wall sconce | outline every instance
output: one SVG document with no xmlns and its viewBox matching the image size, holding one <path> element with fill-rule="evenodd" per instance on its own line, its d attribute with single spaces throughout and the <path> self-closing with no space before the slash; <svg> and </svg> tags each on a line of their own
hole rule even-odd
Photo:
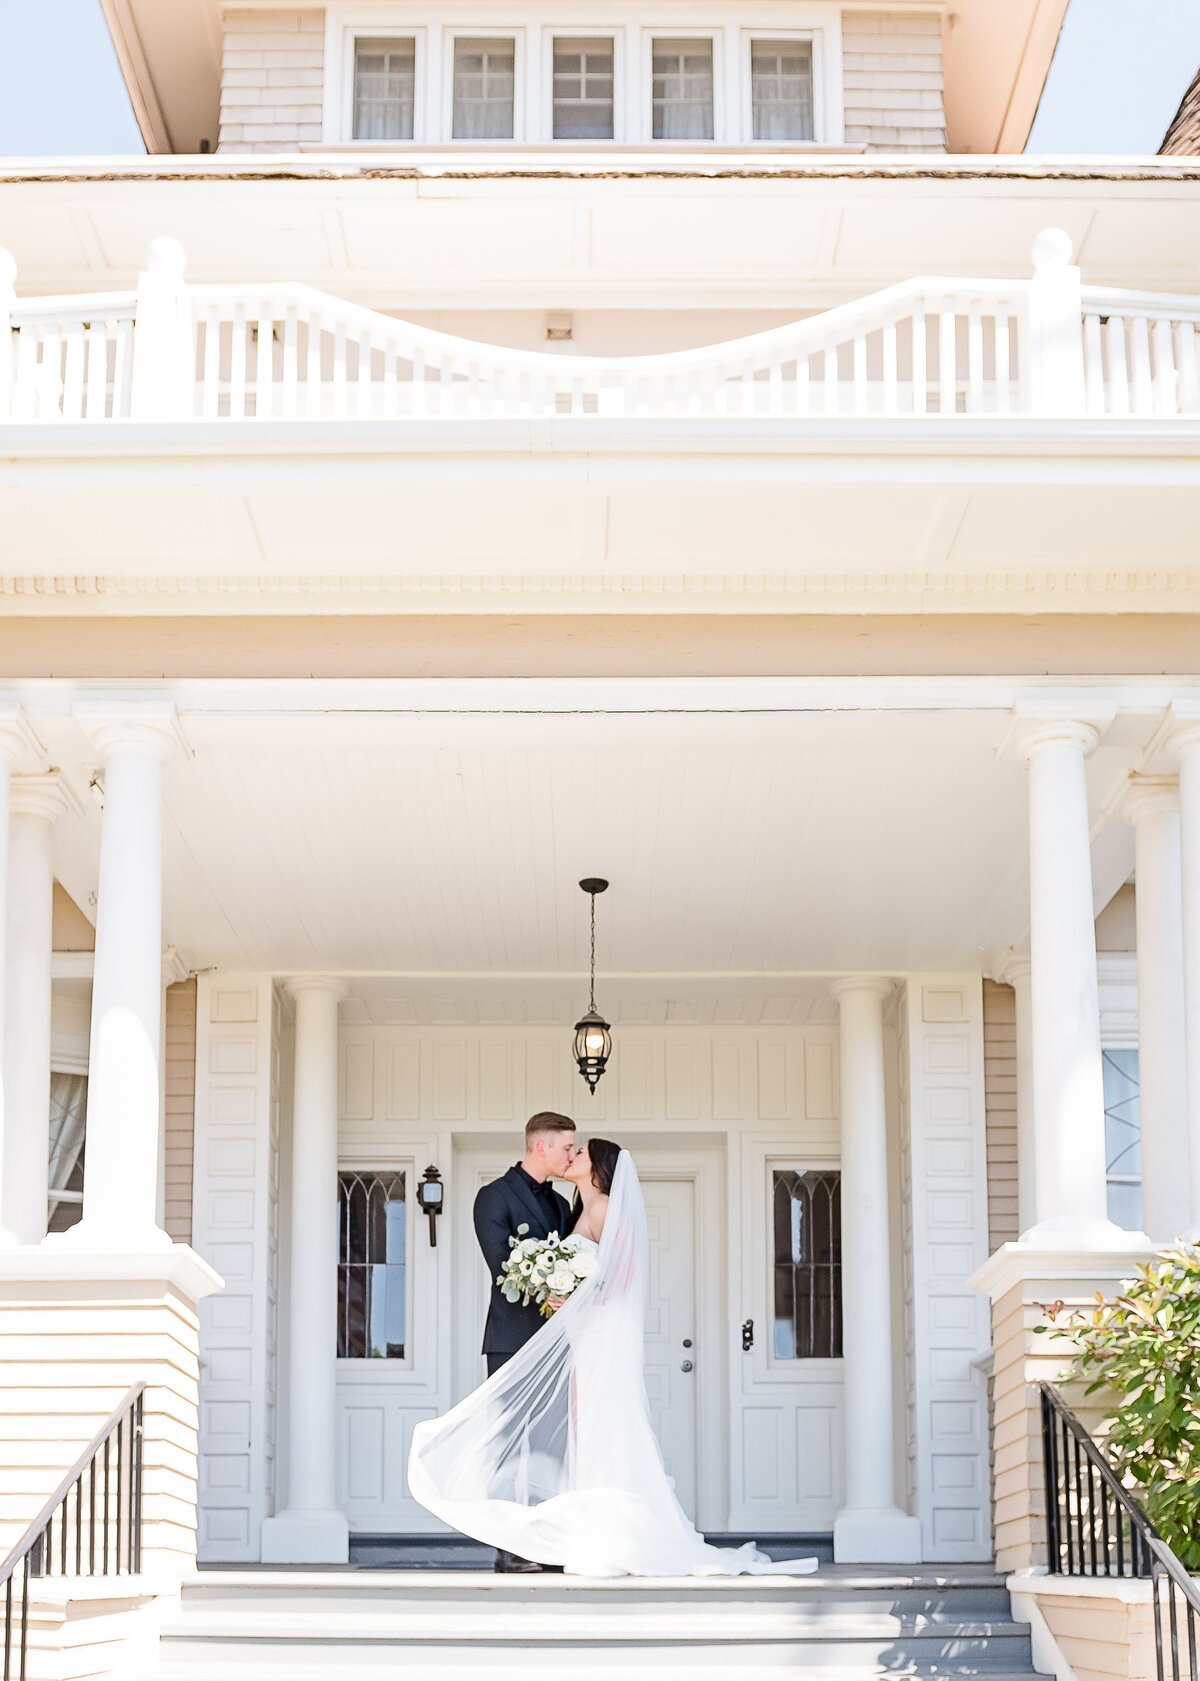
<svg viewBox="0 0 1200 1681">
<path fill-rule="evenodd" d="M 444 1186 L 438 1169 L 431 1164 L 425 1170 L 416 1192 L 418 1206 L 427 1215 L 429 1222 L 430 1245 L 435 1248 L 437 1243 L 436 1225 L 437 1217 L 444 1211 Z"/>
</svg>

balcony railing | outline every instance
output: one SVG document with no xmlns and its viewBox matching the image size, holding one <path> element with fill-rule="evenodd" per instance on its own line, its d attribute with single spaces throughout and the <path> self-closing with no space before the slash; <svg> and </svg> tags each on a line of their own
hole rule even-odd
<svg viewBox="0 0 1200 1681">
<path fill-rule="evenodd" d="M 182 250 L 171 240 L 156 241 L 135 292 L 86 297 L 16 298 L 13 261 L 0 252 L 0 423 L 135 421 L 489 420 L 570 417 L 705 419 L 737 417 L 872 418 L 1186 417 L 1200 415 L 1200 299 L 1083 287 L 1065 235 L 1050 229 L 1035 241 L 1031 277 L 1015 283 L 918 278 L 772 331 L 690 351 L 621 359 L 514 351 L 450 336 L 351 304 L 304 285 L 188 285 Z"/>
</svg>

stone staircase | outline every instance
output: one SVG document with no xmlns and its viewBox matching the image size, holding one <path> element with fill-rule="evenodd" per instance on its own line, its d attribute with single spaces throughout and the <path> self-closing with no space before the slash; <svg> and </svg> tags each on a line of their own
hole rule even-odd
<svg viewBox="0 0 1200 1681">
<path fill-rule="evenodd" d="M 1004 1581 L 985 1569 L 828 1567 L 808 1578 L 762 1578 L 595 1580 L 558 1576 L 508 1577 L 466 1570 L 208 1570 L 184 1589 L 181 1605 L 162 1625 L 157 1667 L 140 1681 L 334 1681 L 387 1676 L 413 1681 L 610 1681 L 619 1674 L 627 1681 L 698 1681 L 726 1673 L 731 1681 L 779 1681 L 788 1675 L 858 1681 L 884 1676 L 1033 1681 L 1028 1626 L 1015 1623 Z"/>
</svg>

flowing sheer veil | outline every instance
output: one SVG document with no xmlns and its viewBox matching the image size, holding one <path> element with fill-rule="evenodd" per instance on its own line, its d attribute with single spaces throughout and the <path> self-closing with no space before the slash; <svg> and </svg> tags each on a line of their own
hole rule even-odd
<svg viewBox="0 0 1200 1681">
<path fill-rule="evenodd" d="M 595 1271 L 509 1362 L 443 1417 L 419 1423 L 414 1432 L 408 1470 L 410 1493 L 422 1506 L 460 1532 L 515 1554 L 585 1575 L 681 1575 L 811 1571 L 813 1559 L 773 1561 L 752 1546 L 727 1550 L 707 1545 L 691 1524 L 676 1499 L 651 1423 L 643 1370 L 644 1315 L 649 1256 L 645 1211 L 637 1170 L 627 1150 L 620 1151 Z"/>
</svg>

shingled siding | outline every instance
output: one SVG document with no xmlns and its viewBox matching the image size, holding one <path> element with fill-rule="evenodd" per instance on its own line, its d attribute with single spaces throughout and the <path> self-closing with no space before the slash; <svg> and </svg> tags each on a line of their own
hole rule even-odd
<svg viewBox="0 0 1200 1681">
<path fill-rule="evenodd" d="M 165 1027 L 165 1111 L 164 1134 L 165 1165 L 164 1226 L 169 1236 L 177 1242 L 190 1244 L 192 1237 L 192 1211 L 195 1117 L 195 1091 L 197 982 L 193 979 L 166 988 Z"/>
<path fill-rule="evenodd" d="M 944 152 L 947 147 L 943 98 L 943 71 L 940 18 L 935 14 L 846 11 L 843 15 L 843 48 L 845 96 L 845 141 L 876 151 L 903 152 Z"/>
<path fill-rule="evenodd" d="M 988 1202 L 989 1252 L 1019 1236 L 1017 1183 L 1016 1040 L 1015 994 L 1012 988 L 985 979 L 983 986 L 983 1026 L 985 1073 L 985 1108 Z"/>
<path fill-rule="evenodd" d="M 225 15 L 220 114 L 219 149 L 226 152 L 269 152 L 294 150 L 298 144 L 322 140 L 324 12 L 320 9 L 288 11 L 227 11 Z"/>
</svg>

